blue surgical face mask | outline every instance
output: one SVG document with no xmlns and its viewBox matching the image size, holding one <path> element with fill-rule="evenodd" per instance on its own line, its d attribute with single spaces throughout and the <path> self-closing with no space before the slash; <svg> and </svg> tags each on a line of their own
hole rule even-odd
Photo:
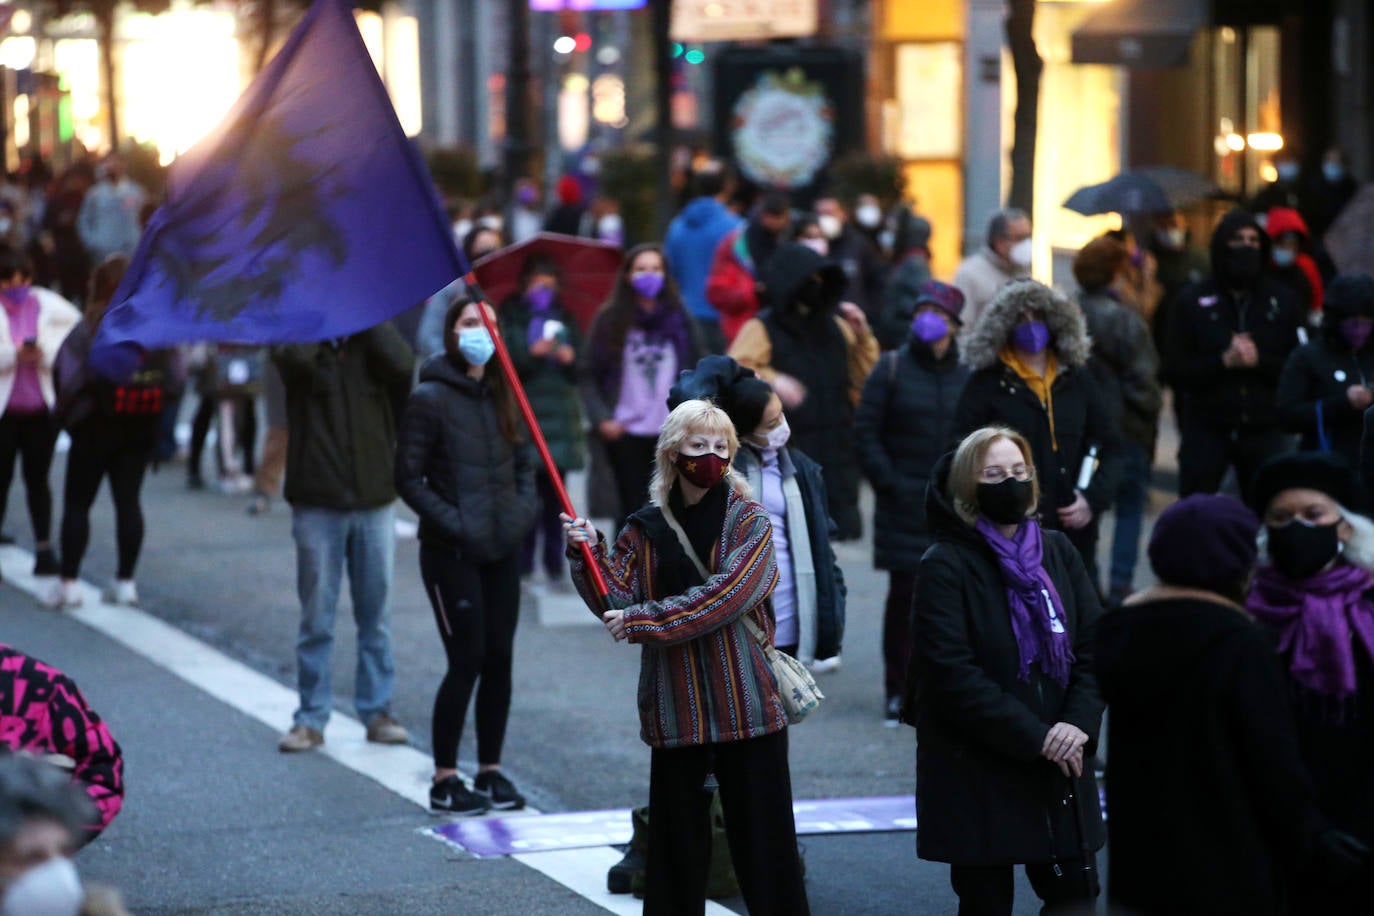
<svg viewBox="0 0 1374 916">
<path fill-rule="evenodd" d="M 1275 264 L 1280 267 L 1286 267 L 1291 266 L 1296 262 L 1297 256 L 1297 252 L 1289 249 L 1281 248 L 1274 248 L 1272 255 Z"/>
<path fill-rule="evenodd" d="M 1279 180 L 1286 183 L 1294 182 L 1299 176 L 1301 168 L 1299 163 L 1288 161 L 1278 163 L 1276 170 Z"/>
<path fill-rule="evenodd" d="M 468 363 L 473 366 L 483 366 L 489 361 L 495 351 L 495 344 L 485 328 L 463 328 L 458 331 L 458 348 Z"/>
<path fill-rule="evenodd" d="M 1340 181 L 1346 175 L 1344 166 L 1338 162 L 1324 162 L 1322 166 L 1323 175 L 1327 182 L 1334 183 Z"/>
</svg>

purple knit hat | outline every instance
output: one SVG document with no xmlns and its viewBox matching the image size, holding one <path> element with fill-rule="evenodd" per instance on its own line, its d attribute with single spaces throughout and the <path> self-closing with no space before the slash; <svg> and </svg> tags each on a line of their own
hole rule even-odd
<svg viewBox="0 0 1374 916">
<path fill-rule="evenodd" d="M 965 296 L 958 288 L 935 280 L 928 280 L 919 287 L 915 307 L 917 309 L 924 305 L 934 305 L 958 323 L 965 304 Z"/>
<path fill-rule="evenodd" d="M 1165 584 L 1227 593 L 1246 578 L 1255 565 L 1258 553 L 1257 538 L 1260 522 L 1253 512 L 1237 499 L 1226 495 L 1196 494 L 1177 501 L 1161 514 L 1154 527 L 1148 549 L 1151 564 L 1158 578 Z"/>
</svg>

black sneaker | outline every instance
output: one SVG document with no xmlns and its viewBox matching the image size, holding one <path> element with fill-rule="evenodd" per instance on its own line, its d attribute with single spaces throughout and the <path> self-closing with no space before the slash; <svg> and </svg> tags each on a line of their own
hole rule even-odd
<svg viewBox="0 0 1374 916">
<path fill-rule="evenodd" d="M 187 489 L 193 491 L 200 491 L 205 489 L 205 485 L 204 480 L 201 474 L 197 472 L 188 472 L 187 481 Z"/>
<path fill-rule="evenodd" d="M 33 575 L 38 576 L 57 576 L 60 570 L 57 557 L 53 549 L 49 547 L 36 551 Z"/>
<path fill-rule="evenodd" d="M 490 800 L 492 808 L 500 810 L 518 810 L 525 806 L 526 800 L 516 789 L 512 783 L 498 771 L 479 772 L 474 780 L 474 791 Z"/>
<path fill-rule="evenodd" d="M 451 776 L 432 784 L 430 791 L 430 808 L 432 812 L 453 814 L 461 816 L 471 816 L 483 814 L 489 810 L 491 806 L 487 798 L 468 789 L 459 777 Z"/>
</svg>

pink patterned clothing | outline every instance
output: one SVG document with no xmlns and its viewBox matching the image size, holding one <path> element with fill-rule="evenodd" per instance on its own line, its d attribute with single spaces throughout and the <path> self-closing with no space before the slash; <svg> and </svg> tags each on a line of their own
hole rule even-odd
<svg viewBox="0 0 1374 916">
<path fill-rule="evenodd" d="M 124 787 L 121 749 L 97 714 L 89 708 L 77 685 L 61 672 L 9 646 L 0 643 L 0 747 L 37 756 L 62 755 L 74 761 L 73 780 L 87 793 L 98 813 L 98 821 L 87 826 L 86 841 L 94 838 L 112 821 L 122 806 Z"/>
<path fill-rule="evenodd" d="M 43 394 L 38 367 L 19 365 L 15 369 L 15 380 L 4 413 L 25 414 L 29 415 L 46 413 L 48 409 Z M 37 337 L 39 320 L 40 304 L 38 298 L 31 292 L 18 303 L 13 303 L 7 298 L 1 300 L 8 320 L 11 341 L 17 349 L 28 339 Z"/>
</svg>

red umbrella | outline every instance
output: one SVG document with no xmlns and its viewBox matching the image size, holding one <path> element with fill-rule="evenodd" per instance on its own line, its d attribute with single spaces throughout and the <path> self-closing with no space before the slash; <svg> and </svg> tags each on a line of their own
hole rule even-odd
<svg viewBox="0 0 1374 916">
<path fill-rule="evenodd" d="M 586 333 L 597 310 L 607 301 L 616 284 L 623 256 L 619 246 L 605 242 L 561 234 L 542 232 L 525 241 L 493 252 L 477 260 L 473 265 L 473 271 L 491 303 L 498 306 L 513 294 L 519 292 L 519 276 L 527 260 L 534 256 L 548 258 L 559 266 L 562 276 L 559 292 L 559 300 L 565 312 L 577 321 L 582 331 Z"/>
</svg>

